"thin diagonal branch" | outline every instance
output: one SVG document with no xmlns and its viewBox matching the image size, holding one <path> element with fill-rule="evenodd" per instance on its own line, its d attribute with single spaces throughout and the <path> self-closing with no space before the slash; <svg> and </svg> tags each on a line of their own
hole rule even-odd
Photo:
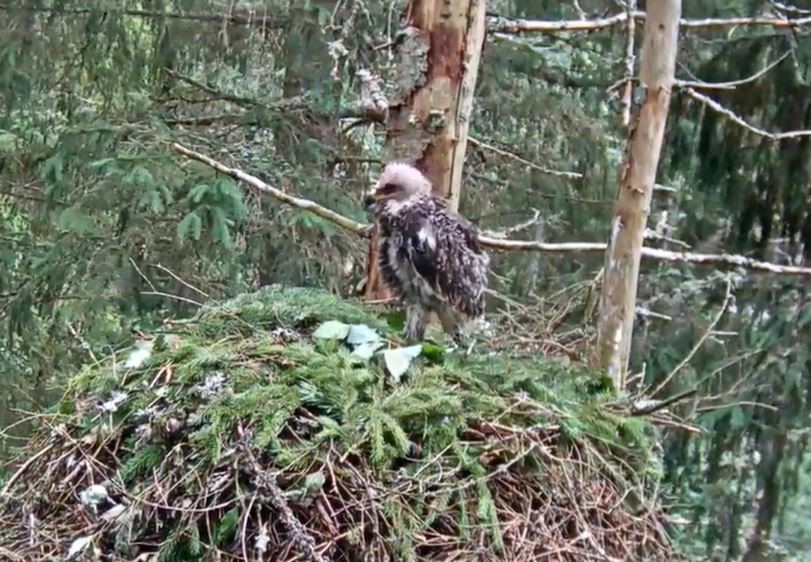
<svg viewBox="0 0 811 562">
<path fill-rule="evenodd" d="M 314 201 L 290 195 L 241 170 L 230 167 L 209 157 L 178 144 L 172 143 L 173 150 L 191 159 L 202 163 L 224 174 L 246 183 L 258 191 L 266 194 L 280 201 L 310 212 L 357 235 L 368 236 L 371 227 L 367 224 L 360 223 L 320 205 Z M 776 264 L 755 260 L 738 255 L 716 254 L 701 254 L 678 252 L 642 247 L 642 256 L 648 259 L 678 263 L 719 266 L 745 269 L 757 272 L 811 277 L 811 268 Z M 601 253 L 605 251 L 607 244 L 585 242 L 553 243 L 495 238 L 481 235 L 477 238 L 483 246 L 493 251 L 531 251 L 549 254 L 578 254 Z"/>
<path fill-rule="evenodd" d="M 176 151 L 194 160 L 201 162 L 218 171 L 246 183 L 260 192 L 265 193 L 280 201 L 301 209 L 306 210 L 351 232 L 361 235 L 366 235 L 369 226 L 343 216 L 312 201 L 290 195 L 272 186 L 252 175 L 238 169 L 229 167 L 209 157 L 184 147 L 174 142 L 171 147 Z"/>
<path fill-rule="evenodd" d="M 530 161 L 517 154 L 500 148 L 481 140 L 472 137 L 468 137 L 469 143 L 482 149 L 490 151 L 506 158 L 510 159 L 539 172 L 558 177 L 562 177 L 572 179 L 580 179 L 584 177 L 583 173 L 550 169 Z M 659 184 L 654 184 L 654 191 L 671 192 L 676 192 L 676 189 Z M 602 201 L 587 201 L 591 203 L 605 203 Z"/>
<path fill-rule="evenodd" d="M 493 238 L 501 239 L 505 239 L 510 235 L 535 225 L 540 220 L 540 211 L 536 209 L 533 209 L 534 213 L 533 217 L 526 221 L 509 227 L 497 232 L 493 231 L 486 231 L 486 235 Z"/>
<path fill-rule="evenodd" d="M 661 392 L 684 366 L 686 366 L 711 335 L 723 316 L 727 309 L 732 297 L 732 280 L 727 278 L 725 297 L 722 306 L 708 327 L 695 345 L 687 355 L 660 383 L 650 394 L 651 397 L 655 396 Z"/>
<path fill-rule="evenodd" d="M 698 92 L 692 88 L 689 87 L 681 89 L 691 97 L 703 103 L 715 111 L 724 115 L 737 124 L 757 135 L 776 141 L 793 138 L 811 136 L 811 130 L 798 130 L 775 133 L 770 132 L 755 126 L 749 123 L 729 109 L 725 107 L 715 100 L 705 95 Z"/>
<path fill-rule="evenodd" d="M 592 31 L 613 27 L 624 23 L 628 17 L 628 12 L 621 12 L 613 16 L 587 20 L 580 19 L 576 20 L 551 21 L 516 19 L 508 19 L 499 17 L 491 18 L 488 23 L 488 31 L 495 33 L 548 33 Z M 634 12 L 635 17 L 644 18 L 644 12 Z"/>
<path fill-rule="evenodd" d="M 719 89 L 733 89 L 738 86 L 756 81 L 778 65 L 789 56 L 791 55 L 791 51 L 788 51 L 776 60 L 754 74 L 748 77 L 742 79 L 726 82 L 714 83 L 701 81 L 699 80 L 695 81 L 677 80 L 675 85 L 682 88 Z"/>
<path fill-rule="evenodd" d="M 583 177 L 583 174 L 576 172 L 563 171 L 550 169 L 539 165 L 528 160 L 514 153 L 504 150 L 473 137 L 468 137 L 468 142 L 473 145 L 490 151 L 505 157 L 516 161 L 530 168 L 549 175 L 574 179 L 579 179 Z"/>
</svg>

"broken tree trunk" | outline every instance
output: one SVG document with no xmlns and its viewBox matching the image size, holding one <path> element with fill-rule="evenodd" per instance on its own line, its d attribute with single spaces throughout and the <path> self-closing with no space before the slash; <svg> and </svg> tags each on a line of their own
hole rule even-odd
<svg viewBox="0 0 811 562">
<path fill-rule="evenodd" d="M 624 388 L 631 346 L 639 268 L 643 241 L 664 134 L 674 77 L 681 4 L 681 0 L 650 0 L 648 4 L 640 66 L 640 81 L 645 90 L 644 100 L 635 115 L 629 138 L 627 152 L 621 175 L 617 200 L 614 208 L 605 259 L 598 325 L 598 337 L 595 352 L 597 364 L 609 373 L 618 390 Z"/>
<path fill-rule="evenodd" d="M 462 171 L 467 142 L 467 136 L 480 57 L 486 30 L 486 0 L 410 0 L 407 9 L 405 27 L 398 37 L 396 52 L 396 70 L 395 92 L 390 96 L 386 144 L 386 161 L 399 160 L 414 163 L 433 183 L 435 194 L 448 200 L 451 209 L 458 210 L 462 181 Z M 375 228 L 372 234 L 367 270 L 366 297 L 372 299 L 388 298 L 380 283 L 377 268 L 377 233 Z"/>
</svg>

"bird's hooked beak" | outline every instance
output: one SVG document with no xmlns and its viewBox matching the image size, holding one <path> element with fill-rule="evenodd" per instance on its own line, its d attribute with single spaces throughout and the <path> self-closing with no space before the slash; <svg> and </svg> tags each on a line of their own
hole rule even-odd
<svg viewBox="0 0 811 562">
<path fill-rule="evenodd" d="M 373 189 L 364 196 L 364 205 L 368 208 L 374 205 L 375 203 L 397 197 L 400 186 L 394 183 L 386 183 L 382 185 L 378 182 Z"/>
<path fill-rule="evenodd" d="M 364 195 L 363 204 L 366 209 L 370 209 L 380 199 L 386 195 L 381 189 L 379 184 L 375 184 L 373 188 Z"/>
</svg>

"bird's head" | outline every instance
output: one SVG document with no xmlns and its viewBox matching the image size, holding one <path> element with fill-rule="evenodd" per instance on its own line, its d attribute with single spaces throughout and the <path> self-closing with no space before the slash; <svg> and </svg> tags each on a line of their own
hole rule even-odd
<svg viewBox="0 0 811 562">
<path fill-rule="evenodd" d="M 432 188 L 431 182 L 416 168 L 408 164 L 400 162 L 391 162 L 384 169 L 372 191 L 365 196 L 364 202 L 367 207 L 382 201 L 393 201 L 402 202 L 412 197 L 431 194 Z"/>
</svg>

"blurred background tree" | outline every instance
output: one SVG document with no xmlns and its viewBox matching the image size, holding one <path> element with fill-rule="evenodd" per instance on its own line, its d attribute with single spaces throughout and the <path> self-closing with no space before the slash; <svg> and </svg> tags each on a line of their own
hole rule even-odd
<svg viewBox="0 0 811 562">
<path fill-rule="evenodd" d="M 0 323 L 1 425 L 9 427 L 3 448 L 26 430 L 19 412 L 48 406 L 67 375 L 169 319 L 188 315 L 199 303 L 271 283 L 321 286 L 346 296 L 362 293 L 366 247 L 362 240 L 311 214 L 261 197 L 202 166 L 172 155 L 167 143 L 177 141 L 361 222 L 368 220 L 360 200 L 384 156 L 385 128 L 354 121 L 361 96 L 360 69 L 377 72 L 388 89 L 397 79 L 395 49 L 406 3 L 363 0 L 234 2 L 222 0 L 60 1 L 19 0 L 0 4 Z M 806 451 L 811 383 L 811 317 L 807 279 L 643 261 L 631 365 L 652 389 L 668 379 L 657 398 L 696 391 L 674 407 L 691 425 L 663 432 L 668 495 L 680 521 L 671 530 L 689 559 L 809 560 L 811 476 Z M 621 118 L 627 80 L 627 40 L 624 22 L 589 32 L 513 33 L 514 20 L 590 20 L 624 13 L 623 1 L 496 0 L 488 3 L 489 29 L 478 77 L 459 211 L 487 230 L 512 229 L 509 237 L 559 242 L 605 240 L 627 134 Z M 735 253 L 783 264 L 807 265 L 811 254 L 810 135 L 777 133 L 811 129 L 808 26 L 714 25 L 682 28 L 676 74 L 684 82 L 673 95 L 646 245 L 674 250 Z M 494 255 L 491 308 L 506 344 L 532 346 L 581 360 L 580 343 L 592 341 L 600 254 L 547 256 L 526 252 Z M 788 5 L 760 0 L 727 0 L 713 3 L 684 3 L 683 18 L 808 18 L 811 1 Z M 737 115 L 736 120 L 715 110 L 708 99 Z M 723 88 L 703 83 L 739 82 Z"/>
</svg>

